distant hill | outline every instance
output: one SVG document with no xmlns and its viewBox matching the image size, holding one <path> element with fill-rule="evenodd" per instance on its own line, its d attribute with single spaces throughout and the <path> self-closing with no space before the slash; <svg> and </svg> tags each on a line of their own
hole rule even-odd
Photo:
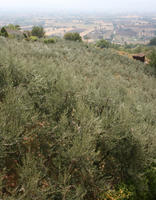
<svg viewBox="0 0 156 200">
<path fill-rule="evenodd" d="M 58 200 L 68 200 L 73 199 L 77 200 L 132 199 L 155 199 L 156 195 L 155 191 L 156 183 L 155 157 L 156 149 L 156 81 L 155 77 L 147 73 L 147 65 L 120 55 L 111 49 L 100 49 L 82 42 L 76 42 L 60 40 L 53 44 L 46 44 L 42 42 L 18 41 L 0 37 L 0 144 L 0 195 L 1 199 Z"/>
</svg>

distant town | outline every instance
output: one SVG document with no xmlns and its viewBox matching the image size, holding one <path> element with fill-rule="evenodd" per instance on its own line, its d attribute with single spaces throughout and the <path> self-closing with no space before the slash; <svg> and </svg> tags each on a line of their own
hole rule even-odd
<svg viewBox="0 0 156 200">
<path fill-rule="evenodd" d="M 34 25 L 38 25 L 43 27 L 45 31 L 47 36 L 56 36 L 63 37 L 64 34 L 68 32 L 79 32 L 84 41 L 90 42 L 94 42 L 100 39 L 104 39 L 117 44 L 147 44 L 151 38 L 156 37 L 156 16 L 122 15 L 97 16 L 91 15 L 50 15 L 40 15 L 27 15 L 1 15 L 0 20 L 0 27 L 10 24 L 19 24 L 22 30 L 30 30 Z"/>
</svg>

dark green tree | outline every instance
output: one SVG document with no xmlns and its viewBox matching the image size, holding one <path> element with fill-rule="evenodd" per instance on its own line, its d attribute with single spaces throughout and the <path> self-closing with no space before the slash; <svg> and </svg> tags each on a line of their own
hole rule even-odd
<svg viewBox="0 0 156 200">
<path fill-rule="evenodd" d="M 7 37 L 9 36 L 6 30 L 5 31 L 5 27 L 2 27 L 1 31 L 0 29 L 0 36 Z"/>
<path fill-rule="evenodd" d="M 149 45 L 152 45 L 150 46 L 156 45 L 156 37 L 155 37 L 151 39 Z"/>
<path fill-rule="evenodd" d="M 39 26 L 33 26 L 32 31 L 31 32 L 32 36 L 36 36 L 40 38 L 44 37 L 45 33 L 43 27 Z"/>
</svg>

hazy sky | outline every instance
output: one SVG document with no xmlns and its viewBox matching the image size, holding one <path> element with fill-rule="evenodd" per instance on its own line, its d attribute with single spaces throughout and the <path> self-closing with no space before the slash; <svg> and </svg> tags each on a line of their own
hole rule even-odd
<svg viewBox="0 0 156 200">
<path fill-rule="evenodd" d="M 41 10 L 45 11 L 48 10 L 61 10 L 82 11 L 100 11 L 98 12 L 105 11 L 110 11 L 123 12 L 130 11 L 135 12 L 133 11 L 143 12 L 141 11 L 150 12 L 156 12 L 156 0 L 0 0 L 0 9 L 3 10 L 25 10 Z"/>
</svg>

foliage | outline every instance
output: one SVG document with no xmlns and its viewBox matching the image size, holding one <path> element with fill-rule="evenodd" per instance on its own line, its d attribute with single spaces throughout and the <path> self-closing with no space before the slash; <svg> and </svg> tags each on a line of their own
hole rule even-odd
<svg viewBox="0 0 156 200">
<path fill-rule="evenodd" d="M 31 32 L 32 36 L 36 36 L 36 37 L 40 38 L 44 37 L 45 33 L 43 27 L 39 26 L 33 26 L 33 27 Z"/>
<path fill-rule="evenodd" d="M 147 199 L 149 199 L 154 200 L 156 197 L 156 188 L 155 190 L 156 186 L 156 168 L 154 167 L 152 167 L 147 170 L 145 175 L 147 179 L 148 187 L 149 191 L 148 189 Z"/>
<path fill-rule="evenodd" d="M 17 25 L 9 24 L 7 27 L 13 30 L 20 30 L 21 29 L 19 25 Z"/>
<path fill-rule="evenodd" d="M 20 28 L 21 30 L 20 25 L 8 24 L 10 25 L 5 26 L 5 27 L 10 29 L 13 30 L 20 30 Z"/>
<path fill-rule="evenodd" d="M 0 36 L 7 37 L 9 37 L 8 33 L 6 32 L 5 27 L 2 27 L 0 32 Z"/>
<path fill-rule="evenodd" d="M 156 126 L 155 122 L 156 116 L 156 102 L 155 77 L 145 74 L 143 64 L 116 54 L 110 49 L 101 50 L 93 46 L 82 43 L 63 40 L 52 44 L 45 45 L 41 42 L 31 42 L 12 40 L 0 37 L 0 148 L 0 198 L 10 200 L 20 199 L 25 200 L 83 200 L 108 199 L 151 200 L 155 199 L 155 169 L 151 166 L 155 165 L 156 143 Z"/>
<path fill-rule="evenodd" d="M 8 29 L 16 31 L 21 29 L 19 25 L 17 25 L 9 24 L 9 25 L 2 27 L 0 31 L 0 36 L 9 37 L 8 33 L 5 31 L 5 28 L 10 28 Z"/>
<path fill-rule="evenodd" d="M 32 35 L 31 36 L 31 31 L 28 30 L 23 32 L 25 38 L 29 40 L 29 39 Z"/>
<path fill-rule="evenodd" d="M 8 26 L 5 26 L 1 28 L 0 32 L 0 36 L 11 38 L 14 38 L 19 39 L 19 40 L 24 38 L 24 34 L 23 36 L 22 32 L 18 31 L 20 30 L 20 26 L 18 25 L 9 24 Z"/>
<path fill-rule="evenodd" d="M 44 38 L 44 43 L 48 44 L 53 43 L 55 43 L 55 39 L 53 38 L 46 38 L 45 40 Z"/>
<path fill-rule="evenodd" d="M 40 39 L 36 36 L 30 36 L 28 40 L 29 40 L 33 42 L 35 42 L 39 40 Z"/>
<path fill-rule="evenodd" d="M 153 50 L 150 55 L 150 64 L 155 70 L 156 72 L 156 51 L 154 50 Z"/>
<path fill-rule="evenodd" d="M 155 37 L 151 39 L 149 45 L 152 45 L 150 46 L 155 45 L 156 45 L 156 37 Z"/>
<path fill-rule="evenodd" d="M 101 196 L 100 200 L 113 200 L 111 199 L 116 200 L 133 200 L 137 199 L 135 190 L 134 186 L 130 185 L 131 186 L 124 185 L 126 184 L 122 184 L 118 186 L 119 187 L 115 189 L 117 190 L 110 190 L 106 192 Z"/>
<path fill-rule="evenodd" d="M 96 46 L 102 48 L 106 48 L 110 47 L 110 43 L 106 40 L 103 39 L 99 40 L 96 44 Z"/>
<path fill-rule="evenodd" d="M 81 42 L 82 40 L 82 39 L 79 33 L 75 32 L 76 33 L 71 33 L 69 32 L 65 34 L 64 37 L 65 40 L 77 41 Z"/>
</svg>

